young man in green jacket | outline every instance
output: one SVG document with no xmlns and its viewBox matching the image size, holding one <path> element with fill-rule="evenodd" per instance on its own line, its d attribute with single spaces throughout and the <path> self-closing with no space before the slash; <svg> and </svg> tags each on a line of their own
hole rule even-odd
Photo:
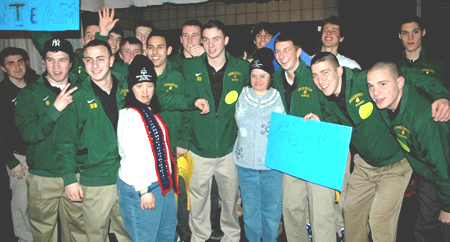
<svg viewBox="0 0 450 242">
<path fill-rule="evenodd" d="M 450 165 L 450 122 L 434 122 L 431 113 L 431 101 L 429 97 L 418 93 L 416 89 L 404 81 L 412 77 L 407 74 L 403 77 L 395 64 L 391 62 L 378 62 L 367 72 L 367 85 L 371 97 L 379 109 L 387 109 L 382 111 L 382 115 L 393 136 L 401 146 L 410 164 L 419 177 L 417 192 L 420 210 L 414 233 L 418 241 L 448 241 L 450 237 L 450 177 L 448 172 Z"/>
<path fill-rule="evenodd" d="M 312 76 L 316 85 L 327 97 L 325 108 L 324 120 L 353 127 L 352 140 L 352 145 L 355 149 L 354 160 L 355 168 L 349 179 L 346 201 L 344 205 L 345 230 L 346 232 L 345 241 L 356 242 L 369 241 L 369 227 L 372 232 L 372 241 L 395 241 L 396 237 L 398 217 L 403 199 L 403 194 L 409 181 L 412 171 L 400 148 L 389 134 L 388 130 L 383 121 L 379 112 L 369 98 L 366 83 L 366 73 L 339 66 L 338 59 L 330 52 L 321 52 L 314 57 L 311 63 Z M 441 90 L 441 86 L 434 86 L 432 82 L 434 78 L 418 75 L 413 84 L 423 88 L 437 99 L 443 98 L 450 99 L 449 92 Z M 306 118 L 313 116 L 317 119 L 317 115 L 311 114 Z"/>
<path fill-rule="evenodd" d="M 28 53 L 21 48 L 7 47 L 0 52 L 0 65 L 5 77 L 0 83 L 0 112 L 2 115 L 0 119 L 0 158 L 7 167 L 9 182 L 8 188 L 12 191 L 11 205 L 9 213 L 11 213 L 13 218 L 12 223 L 14 227 L 15 236 L 22 241 L 33 241 L 28 217 L 27 192 L 26 178 L 28 174 L 28 167 L 26 164 L 26 158 L 25 154 L 26 148 L 26 143 L 22 138 L 18 129 L 14 121 L 14 115 L 16 106 L 17 96 L 20 91 L 28 85 L 34 83 L 39 76 L 29 66 L 29 62 Z"/>
<path fill-rule="evenodd" d="M 181 29 L 180 41 L 182 45 L 174 56 L 170 57 L 169 60 L 174 68 L 181 71 L 183 62 L 187 58 L 191 58 L 201 56 L 205 51 L 201 43 L 201 39 L 202 37 L 201 33 L 203 28 L 203 26 L 199 21 L 191 19 L 184 22 Z"/>
<path fill-rule="evenodd" d="M 423 40 L 426 34 L 426 30 L 422 21 L 421 18 L 415 15 L 409 15 L 402 17 L 399 28 L 400 26 L 399 38 L 402 42 L 404 49 L 400 57 L 395 61 L 400 68 L 415 68 L 421 70 L 423 74 L 430 75 L 439 80 L 448 88 L 450 88 L 450 65 L 445 61 L 439 58 L 434 57 L 430 52 L 427 52 L 423 46 Z"/>
<path fill-rule="evenodd" d="M 211 20 L 206 23 L 202 32 L 202 41 L 206 54 L 196 58 L 186 59 L 183 65 L 183 73 L 186 80 L 186 88 L 188 95 L 204 98 L 211 104 L 209 113 L 205 115 L 195 112 L 191 112 L 191 119 L 189 126 L 190 141 L 188 145 L 181 148 L 189 149 L 192 153 L 194 165 L 189 191 L 191 200 L 190 226 L 192 233 L 192 241 L 207 241 L 211 234 L 210 211 L 210 193 L 212 177 L 214 176 L 217 182 L 222 203 L 221 222 L 221 228 L 224 233 L 223 241 L 240 241 L 240 227 L 237 215 L 237 204 L 239 193 L 236 168 L 231 154 L 237 134 L 237 127 L 234 119 L 235 103 L 242 89 L 249 81 L 249 63 L 231 56 L 224 49 L 230 38 L 225 34 L 225 27 L 223 23 L 217 20 Z"/>
<path fill-rule="evenodd" d="M 30 173 L 27 178 L 28 192 L 28 213 L 34 241 L 58 241 L 57 222 L 58 213 L 60 217 L 63 237 L 67 239 L 73 238 L 78 241 L 86 241 L 81 205 L 72 197 L 81 189 L 76 176 L 77 170 L 69 170 L 60 161 L 55 148 L 57 144 L 56 139 L 58 130 L 66 128 L 66 124 L 61 122 L 61 118 L 66 112 L 66 108 L 72 101 L 71 93 L 77 89 L 68 90 L 69 85 L 74 85 L 77 79 L 76 75 L 68 74 L 73 63 L 73 50 L 70 42 L 60 39 L 51 39 L 44 44 L 43 61 L 47 69 L 36 82 L 29 85 L 18 94 L 15 113 L 15 122 L 27 146 L 26 151 L 27 162 Z"/>
<path fill-rule="evenodd" d="M 114 60 L 110 47 L 106 42 L 99 40 L 93 40 L 85 46 L 84 53 L 85 69 L 89 76 L 78 84 L 78 89 L 74 96 L 74 101 L 60 122 L 72 124 L 61 131 L 58 137 L 57 153 L 66 168 L 72 170 L 79 170 L 81 188 L 79 195 L 79 201 L 81 202 L 88 241 L 107 241 L 109 224 L 110 220 L 118 241 L 131 241 L 126 231 L 120 214 L 116 183 L 118 169 L 120 164 L 116 134 L 119 110 L 125 107 L 125 96 L 128 91 L 126 77 L 111 70 Z"/>
<path fill-rule="evenodd" d="M 311 217 L 312 231 L 314 240 L 321 241 L 331 241 L 336 239 L 336 219 L 334 214 L 335 194 L 334 190 L 308 182 L 304 180 L 285 174 L 283 176 L 283 216 L 287 239 L 290 241 L 308 241 L 308 236 L 306 228 L 306 220 L 309 215 L 307 206 L 309 206 Z M 324 98 L 312 81 L 310 69 L 306 65 L 298 56 L 302 53 L 302 49 L 296 37 L 288 33 L 281 33 L 275 41 L 275 57 L 281 67 L 274 75 L 274 87 L 279 91 L 287 113 L 294 116 L 303 117 L 309 113 L 323 113 L 322 103 Z"/>
</svg>

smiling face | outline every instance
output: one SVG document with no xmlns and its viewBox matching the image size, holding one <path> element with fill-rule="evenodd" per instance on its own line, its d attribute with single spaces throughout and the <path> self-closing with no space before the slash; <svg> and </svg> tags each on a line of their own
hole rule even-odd
<svg viewBox="0 0 450 242">
<path fill-rule="evenodd" d="M 1 70 L 6 73 L 11 80 L 15 79 L 16 80 L 20 80 L 24 78 L 26 71 L 26 63 L 21 55 L 9 55 L 11 56 L 6 56 L 4 59 L 4 67 L 1 67 Z"/>
<path fill-rule="evenodd" d="M 166 62 L 167 64 L 167 56 L 171 53 L 172 47 L 167 47 L 166 41 L 164 37 L 160 36 L 153 36 L 148 39 L 147 48 L 147 54 L 148 58 L 152 61 L 156 70 L 160 67 L 165 68 Z"/>
<path fill-rule="evenodd" d="M 137 44 L 131 44 L 128 42 L 126 42 L 122 47 L 119 52 L 119 55 L 124 62 L 125 63 L 129 65 L 136 55 L 144 53 L 143 52 L 141 46 Z"/>
<path fill-rule="evenodd" d="M 342 75 L 343 71 L 342 67 L 338 66 L 337 69 L 330 61 L 325 60 L 311 65 L 312 78 L 317 88 L 323 92 L 325 96 L 329 96 L 333 94 L 337 95 L 341 92 Z"/>
<path fill-rule="evenodd" d="M 62 51 L 54 52 L 48 51 L 45 57 L 44 62 L 47 72 L 47 79 L 50 83 L 58 85 L 64 85 L 68 83 L 68 78 L 71 65 L 70 59 L 68 54 Z"/>
<path fill-rule="evenodd" d="M 109 54 L 108 50 L 105 46 L 99 45 L 101 46 L 91 46 L 84 49 L 84 56 L 83 63 L 84 61 L 86 71 L 93 81 L 98 82 L 107 80 L 111 76 L 110 69 L 113 65 L 114 61 L 114 57 Z"/>
<path fill-rule="evenodd" d="M 401 26 L 401 32 L 399 33 L 399 37 L 402 41 L 404 47 L 406 51 L 410 51 L 411 52 L 416 51 L 420 51 L 422 48 L 422 38 L 426 33 L 425 29 L 422 30 L 418 23 L 414 22 L 409 22 L 411 23 L 406 23 Z"/>
<path fill-rule="evenodd" d="M 225 58 L 225 47 L 228 43 L 229 39 L 227 35 L 225 38 L 223 31 L 215 27 L 211 28 L 208 28 L 203 30 L 203 39 L 202 37 L 203 47 L 204 47 L 207 54 L 208 58 L 212 59 L 221 58 Z"/>
<path fill-rule="evenodd" d="M 183 46 L 183 48 L 189 52 L 192 47 L 201 45 L 201 30 L 199 26 L 193 25 L 184 25 L 182 29 L 182 35 L 180 36 L 180 40 Z"/>
<path fill-rule="evenodd" d="M 340 33 L 340 29 L 339 25 L 334 24 L 330 23 L 326 23 L 323 28 L 322 35 L 322 39 L 323 46 L 331 48 L 336 47 L 340 44 L 339 43 L 343 41 L 344 37 L 341 37 Z"/>
<path fill-rule="evenodd" d="M 386 68 L 375 70 L 367 72 L 367 84 L 370 95 L 372 99 L 376 104 L 379 109 L 386 109 L 395 110 L 399 104 L 402 94 L 402 90 L 404 83 L 404 78 L 401 76 L 397 78 Z"/>
<path fill-rule="evenodd" d="M 270 34 L 263 29 L 259 32 L 259 33 L 255 35 L 255 38 L 254 43 L 256 44 L 256 48 L 259 49 L 265 47 L 270 40 L 272 39 L 273 35 Z"/>
<path fill-rule="evenodd" d="M 275 57 L 277 61 L 285 71 L 293 73 L 299 65 L 300 63 L 299 57 L 301 53 L 302 50 L 299 46 L 298 48 L 294 45 L 292 41 L 288 40 L 289 41 L 284 41 L 276 42 L 275 45 Z"/>
<path fill-rule="evenodd" d="M 270 82 L 270 74 L 260 69 L 253 69 L 251 73 L 251 84 L 256 93 L 262 93 L 267 92 L 268 88 L 269 90 Z"/>
<path fill-rule="evenodd" d="M 132 87 L 132 90 L 137 100 L 142 103 L 146 105 L 150 105 L 151 100 L 154 93 L 154 84 L 151 82 L 144 82 L 136 84 Z"/>
<path fill-rule="evenodd" d="M 117 53 L 119 51 L 121 40 L 122 40 L 122 36 L 119 34 L 114 32 L 110 32 L 108 38 L 108 43 L 110 46 L 113 54 Z"/>
</svg>

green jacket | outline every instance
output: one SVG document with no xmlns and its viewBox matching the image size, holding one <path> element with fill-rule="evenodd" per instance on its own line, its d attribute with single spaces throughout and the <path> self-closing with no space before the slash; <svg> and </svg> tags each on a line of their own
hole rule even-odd
<svg viewBox="0 0 450 242">
<path fill-rule="evenodd" d="M 15 118 L 16 125 L 27 145 L 26 154 L 30 173 L 41 176 L 48 177 L 62 177 L 68 172 L 66 167 L 61 163 L 58 162 L 58 156 L 56 152 L 57 134 L 59 129 L 63 129 L 72 125 L 62 123 L 61 118 L 66 111 L 59 112 L 53 105 L 57 95 L 50 87 L 45 77 L 47 73 L 45 71 L 42 76 L 34 83 L 28 86 L 19 92 L 16 103 Z M 69 79 L 73 86 L 78 77 L 70 72 Z M 64 183 L 66 185 L 71 183 Z"/>
<path fill-rule="evenodd" d="M 351 142 L 358 152 L 361 157 L 370 165 L 376 167 L 383 167 L 397 162 L 404 158 L 402 151 L 390 134 L 389 130 L 384 123 L 379 111 L 376 106 L 372 101 L 368 92 L 367 85 L 367 71 L 362 72 L 355 69 L 344 68 L 343 81 L 345 84 L 345 96 L 347 113 L 350 118 L 350 120 L 339 108 L 335 100 L 329 100 L 335 97 L 333 96 L 327 99 L 325 106 L 325 121 L 329 121 L 353 127 Z"/>
<path fill-rule="evenodd" d="M 405 85 L 403 89 L 403 94 L 398 109 L 398 114 L 392 122 L 388 119 L 387 110 L 383 110 L 383 115 L 384 119 L 390 128 L 393 135 L 401 146 L 408 160 L 415 172 L 429 182 L 435 184 L 437 189 L 438 200 L 441 210 L 446 212 L 450 212 L 450 177 L 448 172 L 450 168 L 450 122 L 443 123 L 441 122 L 434 122 L 431 115 L 431 105 L 432 101 L 423 96 L 418 94 L 411 86 Z"/>
<path fill-rule="evenodd" d="M 424 48 L 422 48 L 419 58 L 414 65 L 413 69 L 414 68 L 421 70 L 423 74 L 430 75 L 435 78 L 439 80 L 450 90 L 450 65 L 446 62 L 438 58 L 434 58 L 428 54 Z M 401 68 L 409 69 L 406 58 L 405 50 L 403 50 L 401 56 L 397 60 L 397 65 Z"/>
<path fill-rule="evenodd" d="M 233 146 L 237 136 L 237 126 L 234 118 L 235 104 L 242 89 L 245 85 L 249 83 L 249 62 L 240 60 L 226 53 L 228 63 L 224 74 L 223 83 L 223 89 L 218 110 L 215 109 L 214 100 L 211 88 L 210 81 L 206 65 L 206 54 L 199 57 L 185 60 L 183 67 L 183 72 L 186 82 L 186 89 L 188 95 L 206 99 L 209 103 L 210 107 L 210 113 L 201 116 L 200 112 L 191 112 L 191 120 L 189 123 L 189 132 L 191 137 L 189 147 L 184 147 L 203 157 L 212 158 L 222 157 L 232 152 Z"/>
<path fill-rule="evenodd" d="M 73 182 L 75 178 L 75 170 L 79 170 L 80 176 L 80 184 L 87 186 L 102 186 L 115 184 L 117 181 L 117 174 L 120 163 L 117 140 L 115 129 L 104 111 L 99 97 L 95 95 L 94 91 L 91 86 L 91 81 L 89 76 L 88 78 L 79 83 L 77 91 L 73 93 L 73 103 L 69 105 L 61 122 L 72 124 L 60 132 L 57 148 L 57 155 L 61 164 L 71 171 L 65 178 Z M 117 81 L 117 106 L 118 110 L 125 108 L 125 97 L 128 91 L 127 86 L 126 77 L 114 72 L 111 72 Z"/>
<path fill-rule="evenodd" d="M 14 117 L 18 93 L 23 90 L 11 82 L 7 74 L 5 74 L 4 80 L 0 82 L 0 114 L 1 112 L 0 121 L 0 158 L 11 170 L 21 162 L 15 158 L 14 153 L 25 155 L 26 149 L 26 144 L 21 135 L 15 123 Z M 33 69 L 27 67 L 25 78 L 27 85 L 34 83 L 39 77 Z"/>
<path fill-rule="evenodd" d="M 164 71 L 161 75 L 157 77 L 156 93 L 159 99 L 165 100 L 165 102 L 169 102 L 176 106 L 177 100 L 177 96 L 184 96 L 186 92 L 185 81 L 183 75 L 178 71 L 173 68 L 169 61 Z M 172 154 L 176 157 L 176 148 L 178 145 L 178 143 L 183 143 L 185 147 L 189 141 L 184 139 L 182 142 L 180 135 L 187 127 L 185 127 L 189 121 L 189 113 L 185 111 L 174 110 L 170 111 L 162 110 L 160 115 L 166 124 L 169 132 L 169 137 L 171 145 Z M 187 110 L 192 110 L 196 109 L 193 106 L 189 107 L 186 106 Z M 193 104 L 194 100 L 188 100 L 187 103 Z M 178 105 L 184 106 L 181 100 Z"/>
<path fill-rule="evenodd" d="M 181 72 L 182 70 L 182 66 L 185 59 L 186 59 L 183 52 L 183 46 L 181 46 L 178 50 L 178 52 L 174 55 L 169 58 L 168 62 L 171 63 L 172 67 L 177 70 Z"/>
<path fill-rule="evenodd" d="M 309 67 L 301 60 L 299 67 L 294 71 L 296 77 L 294 83 L 295 88 L 293 92 L 291 97 L 291 101 L 290 110 L 287 110 L 287 102 L 285 93 L 285 89 L 283 83 L 285 76 L 285 71 L 281 68 L 276 72 L 274 74 L 274 80 L 273 84 L 274 88 L 278 90 L 280 94 L 285 108 L 287 113 L 296 116 L 303 117 L 307 114 L 311 112 L 317 114 L 320 118 L 323 113 L 323 109 L 322 104 L 325 100 L 325 97 L 321 91 L 317 89 L 312 79 L 311 75 L 311 71 Z"/>
</svg>

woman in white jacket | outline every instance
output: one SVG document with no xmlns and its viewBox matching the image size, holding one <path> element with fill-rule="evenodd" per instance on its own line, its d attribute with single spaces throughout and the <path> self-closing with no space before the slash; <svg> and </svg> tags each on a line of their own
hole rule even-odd
<svg viewBox="0 0 450 242">
<path fill-rule="evenodd" d="M 118 137 L 119 151 L 121 158 L 121 165 L 118 176 L 118 190 L 121 212 L 126 229 L 133 241 L 173 241 L 175 237 L 177 220 L 176 215 L 176 207 L 174 193 L 178 193 L 176 164 L 171 154 L 167 128 L 164 122 L 158 114 L 159 108 L 155 94 L 157 76 L 155 72 L 153 63 L 146 57 L 138 54 L 129 66 L 128 86 L 129 90 L 126 99 L 127 108 L 120 110 L 117 133 Z"/>
</svg>

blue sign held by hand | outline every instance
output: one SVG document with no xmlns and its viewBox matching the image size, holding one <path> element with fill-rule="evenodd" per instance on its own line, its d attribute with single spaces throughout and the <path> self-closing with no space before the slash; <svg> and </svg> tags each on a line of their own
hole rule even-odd
<svg viewBox="0 0 450 242">
<path fill-rule="evenodd" d="M 303 122 L 303 118 L 273 112 L 271 118 L 270 128 L 266 155 L 265 166 L 316 184 L 324 186 L 341 192 L 344 174 L 351 136 L 352 128 L 347 126 L 338 125 L 325 122 L 319 122 L 311 120 Z"/>
</svg>

